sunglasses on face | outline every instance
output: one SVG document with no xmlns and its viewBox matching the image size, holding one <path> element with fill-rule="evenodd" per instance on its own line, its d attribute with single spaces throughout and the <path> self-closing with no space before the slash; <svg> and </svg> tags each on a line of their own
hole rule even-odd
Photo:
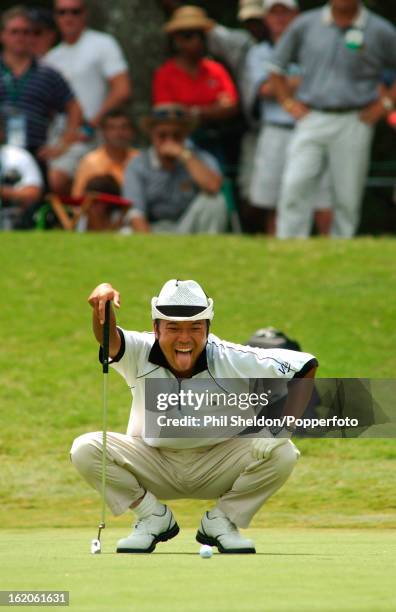
<svg viewBox="0 0 396 612">
<path fill-rule="evenodd" d="M 12 28 L 5 31 L 7 32 L 7 33 L 14 36 L 18 35 L 29 36 L 34 32 L 30 29 L 26 28 Z"/>
<path fill-rule="evenodd" d="M 198 38 L 203 39 L 204 37 L 204 33 L 200 30 L 184 30 L 186 31 L 181 31 L 177 33 L 177 36 L 182 39 L 187 40 L 191 40 L 195 38 Z"/>
<path fill-rule="evenodd" d="M 68 9 L 64 8 L 66 9 L 56 9 L 55 13 L 59 16 L 67 16 L 65 15 L 80 16 L 84 11 L 85 10 L 81 8 L 77 8 L 71 9 L 73 8 Z"/>
</svg>

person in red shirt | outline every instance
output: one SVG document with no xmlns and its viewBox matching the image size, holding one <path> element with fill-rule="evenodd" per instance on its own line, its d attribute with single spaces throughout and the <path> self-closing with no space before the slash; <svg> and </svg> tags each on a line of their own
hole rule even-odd
<svg viewBox="0 0 396 612">
<path fill-rule="evenodd" d="M 164 27 L 165 32 L 169 35 L 173 56 L 155 71 L 153 83 L 153 104 L 177 103 L 189 108 L 191 113 L 201 126 L 199 137 L 200 144 L 209 149 L 218 157 L 212 146 L 206 147 L 202 140 L 202 130 L 213 129 L 218 132 L 217 137 L 221 139 L 221 129 L 238 114 L 239 107 L 237 90 L 229 74 L 221 63 L 205 58 L 206 42 L 206 33 L 214 26 L 214 22 L 208 18 L 206 12 L 199 7 L 186 5 L 176 10 Z"/>
</svg>

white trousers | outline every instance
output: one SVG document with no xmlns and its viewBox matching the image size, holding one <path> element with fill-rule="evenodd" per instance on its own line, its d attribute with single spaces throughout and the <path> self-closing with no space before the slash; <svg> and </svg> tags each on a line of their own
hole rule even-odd
<svg viewBox="0 0 396 612">
<path fill-rule="evenodd" d="M 238 166 L 237 180 L 237 184 L 242 198 L 248 201 L 250 197 L 250 189 L 258 138 L 258 134 L 257 130 L 249 129 L 245 133 L 242 138 L 241 143 L 240 158 Z"/>
<path fill-rule="evenodd" d="M 225 199 L 221 192 L 215 195 L 211 195 L 201 192 L 191 203 L 180 219 L 174 222 L 165 220 L 151 223 L 152 232 L 159 233 L 191 234 L 200 233 L 214 234 L 226 232 L 227 227 L 227 207 Z"/>
<path fill-rule="evenodd" d="M 263 125 L 259 134 L 252 175 L 250 194 L 250 201 L 255 207 L 266 209 L 276 209 L 279 199 L 287 156 L 287 152 L 295 130 L 269 125 Z M 326 165 L 320 179 L 317 192 L 313 193 L 315 210 L 324 210 L 332 208 L 333 199 L 329 173 Z"/>
<path fill-rule="evenodd" d="M 288 152 L 285 172 L 283 180 L 277 218 L 277 238 L 304 238 L 309 236 L 312 223 L 313 205 L 313 196 L 325 165 L 329 166 L 334 195 L 334 218 L 331 232 L 333 236 L 348 238 L 355 234 L 360 218 L 361 203 L 368 169 L 373 131 L 373 127 L 362 122 L 357 111 L 339 114 L 312 111 L 298 122 Z"/>
</svg>

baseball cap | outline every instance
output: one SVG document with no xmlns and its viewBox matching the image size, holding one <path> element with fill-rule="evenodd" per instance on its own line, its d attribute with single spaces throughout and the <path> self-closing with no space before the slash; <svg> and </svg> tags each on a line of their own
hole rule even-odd
<svg viewBox="0 0 396 612">
<path fill-rule="evenodd" d="M 239 4 L 238 19 L 241 21 L 245 21 L 251 19 L 262 19 L 264 14 L 262 0 L 240 0 Z"/>
<path fill-rule="evenodd" d="M 43 27 L 43 28 L 52 30 L 56 30 L 57 28 L 56 24 L 54 20 L 52 12 L 48 9 L 40 7 L 33 7 L 29 9 L 29 16 L 34 25 Z"/>
<path fill-rule="evenodd" d="M 201 286 L 195 280 L 185 280 L 171 279 L 165 283 L 157 297 L 153 297 L 151 301 L 152 313 L 152 320 L 161 319 L 175 321 L 191 321 L 207 319 L 212 320 L 214 315 L 213 299 L 207 297 Z"/>
<path fill-rule="evenodd" d="M 264 0 L 263 3 L 263 8 L 265 13 L 269 12 L 275 4 L 280 4 L 292 10 L 299 10 L 299 6 L 297 0 Z"/>
</svg>

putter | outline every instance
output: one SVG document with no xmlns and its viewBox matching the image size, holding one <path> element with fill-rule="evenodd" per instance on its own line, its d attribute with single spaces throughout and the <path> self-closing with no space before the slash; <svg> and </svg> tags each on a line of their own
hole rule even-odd
<svg viewBox="0 0 396 612">
<path fill-rule="evenodd" d="M 103 377 L 103 413 L 102 434 L 103 438 L 102 449 L 102 483 L 101 492 L 102 502 L 101 521 L 98 527 L 98 533 L 97 538 L 91 541 L 91 554 L 101 554 L 101 531 L 105 528 L 106 510 L 105 494 L 106 478 L 106 458 L 107 436 L 107 389 L 109 366 L 109 344 L 110 322 L 110 310 L 111 302 L 107 300 L 105 308 L 105 321 L 103 327 L 103 361 L 102 365 Z"/>
</svg>

